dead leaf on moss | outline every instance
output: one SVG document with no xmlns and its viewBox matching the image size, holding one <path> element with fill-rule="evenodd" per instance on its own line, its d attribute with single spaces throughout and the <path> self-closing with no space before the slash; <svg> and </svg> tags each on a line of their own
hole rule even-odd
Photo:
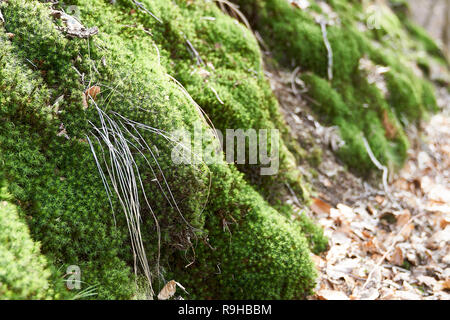
<svg viewBox="0 0 450 320">
<path fill-rule="evenodd" d="M 86 90 L 83 94 L 82 97 L 82 104 L 84 109 L 86 109 L 89 107 L 89 103 L 90 99 L 93 99 L 95 101 L 97 97 L 97 95 L 101 93 L 101 88 L 98 86 L 94 85 Z"/>
<path fill-rule="evenodd" d="M 101 90 L 102 89 L 98 86 L 94 85 L 95 86 L 92 86 L 85 91 L 85 94 L 88 99 L 90 97 L 95 101 L 98 94 L 100 94 Z"/>
<path fill-rule="evenodd" d="M 87 109 L 89 106 L 87 100 L 86 95 L 84 92 L 82 95 L 82 101 L 83 109 Z"/>
<path fill-rule="evenodd" d="M 201 67 L 198 71 L 198 74 L 203 78 L 208 78 L 210 76 L 210 72 L 202 68 Z"/>
<path fill-rule="evenodd" d="M 60 19 L 64 23 L 66 27 L 58 27 L 56 28 L 66 33 L 66 36 L 86 39 L 99 33 L 98 27 L 87 28 L 82 25 L 75 17 L 69 15 L 62 11 L 52 10 L 51 15 L 56 19 Z"/>
<path fill-rule="evenodd" d="M 388 139 L 394 139 L 397 135 L 397 129 L 392 123 L 386 110 L 385 111 L 384 109 L 382 122 L 385 129 L 385 134 Z"/>
</svg>

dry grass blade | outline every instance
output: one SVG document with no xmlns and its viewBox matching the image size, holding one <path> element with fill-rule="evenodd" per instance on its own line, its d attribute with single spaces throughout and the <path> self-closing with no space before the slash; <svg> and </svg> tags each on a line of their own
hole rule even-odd
<svg viewBox="0 0 450 320">
<path fill-rule="evenodd" d="M 150 170 L 160 190 L 171 207 L 177 211 L 183 221 L 189 228 L 191 235 L 195 237 L 195 232 L 202 231 L 192 226 L 184 217 L 154 152 L 150 143 L 145 139 L 140 130 L 155 134 L 176 145 L 182 146 L 186 151 L 191 149 L 177 141 L 166 132 L 129 119 L 115 112 L 106 113 L 98 107 L 95 101 L 91 98 L 99 116 L 100 123 L 98 127 L 91 122 L 93 141 L 89 136 L 87 139 L 107 194 L 110 205 L 114 214 L 113 203 L 112 199 L 114 194 L 120 204 L 125 216 L 130 236 L 136 274 L 139 265 L 148 281 L 151 293 L 153 296 L 152 281 L 152 274 L 145 251 L 140 225 L 142 220 L 141 213 L 141 199 L 151 214 L 155 223 L 158 241 L 158 254 L 155 268 L 159 276 L 160 249 L 161 245 L 160 227 L 156 216 L 149 202 L 135 157 L 140 155 Z M 208 202 L 211 185 L 211 175 L 210 173 L 208 195 L 203 210 Z M 95 145 L 99 145 L 99 152 L 96 151 Z M 162 183 L 157 177 L 162 177 Z"/>
<path fill-rule="evenodd" d="M 151 16 L 155 19 L 160 23 L 162 23 L 162 20 L 157 17 L 151 12 L 141 3 L 135 0 L 132 0 L 132 1 L 137 7 Z"/>
<path fill-rule="evenodd" d="M 327 69 L 329 82 L 333 79 L 333 52 L 327 36 L 326 23 L 324 20 L 321 20 L 320 23 L 323 39 L 325 45 L 327 50 L 328 60 L 328 67 Z"/>
<path fill-rule="evenodd" d="M 189 48 L 191 53 L 196 60 L 197 65 L 204 65 L 204 63 L 198 52 L 193 45 L 187 38 L 185 35 L 185 40 Z"/>
<path fill-rule="evenodd" d="M 230 9 L 233 16 L 241 21 L 248 29 L 252 31 L 250 24 L 243 13 L 240 11 L 238 6 L 237 5 L 226 0 L 214 0 L 214 1 L 219 3 L 219 8 L 226 13 L 228 13 L 224 5 L 225 5 Z"/>
<path fill-rule="evenodd" d="M 113 119 L 96 106 L 101 125 L 99 129 L 91 122 L 95 135 L 102 143 L 106 145 L 109 156 L 109 161 L 103 161 L 112 186 L 112 189 L 109 185 L 96 155 L 94 157 L 110 201 L 111 201 L 111 189 L 113 190 L 122 207 L 126 220 L 129 231 L 135 264 L 135 271 L 137 274 L 137 262 L 140 265 L 152 291 L 152 277 L 141 234 L 140 224 L 142 219 L 141 214 L 141 208 L 139 198 L 139 190 L 141 190 L 145 197 L 145 192 L 139 170 L 130 147 L 133 146 L 125 137 L 120 125 Z M 159 224 L 153 211 L 146 198 L 146 204 L 152 215 L 157 229 L 158 245 L 158 254 L 156 270 L 159 270 L 159 260 L 160 238 Z M 95 150 L 90 140 L 91 151 L 95 154 Z"/>
<path fill-rule="evenodd" d="M 370 158 L 373 163 L 379 170 L 383 171 L 383 184 L 384 190 L 387 196 L 389 196 L 389 190 L 387 181 L 388 175 L 388 170 L 386 166 L 384 166 L 378 161 L 373 153 L 367 140 L 364 136 L 363 141 L 367 152 Z"/>
<path fill-rule="evenodd" d="M 220 104 L 224 105 L 224 103 L 221 99 L 217 91 L 211 86 L 210 88 L 215 95 Z"/>
</svg>

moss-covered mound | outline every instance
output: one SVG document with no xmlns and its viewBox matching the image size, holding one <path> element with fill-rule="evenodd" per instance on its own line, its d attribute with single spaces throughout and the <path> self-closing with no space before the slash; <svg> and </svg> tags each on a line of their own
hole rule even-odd
<svg viewBox="0 0 450 320">
<path fill-rule="evenodd" d="M 42 1 L 10 0 L 0 4 L 5 22 L 0 25 L 0 166 L 11 195 L 5 212 L 18 216 L 13 204 L 26 219 L 32 239 L 15 244 L 37 255 L 31 241 L 38 241 L 52 273 L 48 276 L 40 259 L 34 272 L 45 274 L 25 289 L 14 272 L 15 263 L 9 262 L 12 276 L 6 275 L 8 288 L 23 288 L 17 297 L 58 298 L 87 297 L 81 293 L 63 287 L 67 265 L 80 266 L 82 288 L 102 299 L 126 299 L 140 296 L 143 277 L 158 292 L 167 280 L 175 279 L 190 293 L 184 298 L 233 299 L 292 299 L 305 297 L 314 287 L 315 270 L 310 259 L 310 251 L 318 252 L 325 249 L 327 241 L 319 228 L 304 216 L 295 216 L 278 203 L 281 196 L 290 188 L 306 201 L 309 189 L 296 168 L 304 153 L 292 139 L 279 111 L 279 106 L 264 75 L 261 51 L 252 32 L 209 1 L 159 0 L 125 1 L 81 0 L 55 5 Z M 308 91 L 324 121 L 338 125 L 347 144 L 339 152 L 353 168 L 372 168 L 359 133 L 363 131 L 380 161 L 400 164 L 405 155 L 407 142 L 400 119 L 415 120 L 436 107 L 430 85 L 405 67 L 392 50 L 379 50 L 371 41 L 377 34 L 365 35 L 356 29 L 356 14 L 346 2 L 333 2 L 333 8 L 342 15 L 342 26 L 327 27 L 334 57 L 332 82 L 327 80 L 327 55 L 320 27 L 308 12 L 293 7 L 283 0 L 239 1 L 254 25 L 272 47 L 278 62 L 288 65 L 292 59 L 301 66 Z M 199 161 L 178 164 L 172 160 L 173 150 L 181 145 L 170 133 L 184 129 L 193 137 L 199 130 L 205 137 L 204 148 L 216 140 L 209 129 L 213 126 L 218 129 L 277 129 L 281 132 L 278 173 L 274 175 L 260 176 L 261 164 L 228 164 L 222 152 L 213 164 Z M 376 84 L 369 83 L 359 61 L 366 55 L 372 63 L 391 67 L 385 79 L 391 95 L 385 97 Z M 0 218 L 0 231 L 10 223 Z M 393 128 L 391 134 L 386 133 L 386 121 Z M 62 10 L 76 17 L 77 21 L 63 14 Z M 83 39 L 83 33 L 93 34 Z"/>
<path fill-rule="evenodd" d="M 286 135 L 287 130 L 278 111 L 278 106 L 263 75 L 260 52 L 251 33 L 210 3 L 189 6 L 183 1 L 143 1 L 145 7 L 161 19 L 161 23 L 129 1 L 118 1 L 114 6 L 106 1 L 74 1 L 84 25 L 99 27 L 99 34 L 88 39 L 67 38 L 64 22 L 53 18 L 49 5 L 35 1 L 13 0 L 0 6 L 6 20 L 1 33 L 0 119 L 0 162 L 14 199 L 30 218 L 29 225 L 33 238 L 42 243 L 42 251 L 55 268 L 63 273 L 68 265 L 79 265 L 84 286 L 95 286 L 98 298 L 129 298 L 136 294 L 133 269 L 135 263 L 139 272 L 150 276 L 154 291 L 158 291 L 167 279 L 173 278 L 184 285 L 192 298 L 302 298 L 314 285 L 314 271 L 309 256 L 308 241 L 302 233 L 302 223 L 307 227 L 309 244 L 323 246 L 324 240 L 319 230 L 278 211 L 265 200 L 270 193 L 263 181 L 257 189 L 250 184 L 260 166 L 241 168 L 245 175 L 221 159 L 215 164 L 176 165 L 170 158 L 173 146 L 163 132 L 185 129 L 192 133 L 197 123 L 205 133 L 208 127 L 196 104 L 168 74 L 177 77 L 218 128 L 278 128 Z M 287 141 L 281 143 L 280 185 L 286 181 L 301 191 L 302 185 Z M 113 187 L 118 175 L 129 183 L 139 183 L 143 187 L 128 191 Z M 140 203 L 138 223 L 127 221 L 124 214 L 132 212 L 132 198 Z M 142 243 L 148 264 L 132 255 Z M 199 67 L 189 55 L 195 47 L 204 61 Z M 95 87 L 102 92 L 94 97 L 82 97 L 86 89 Z M 128 223 L 140 226 L 139 238 L 134 238 L 136 232 L 128 233 Z M 210 80 L 195 74 L 202 68 L 210 68 Z M 114 160 L 123 162 L 109 172 L 108 165 Z M 110 193 L 106 191 L 97 164 L 104 174 Z M 201 20 L 203 16 L 214 17 L 215 24 L 207 25 L 212 20 Z"/>
<path fill-rule="evenodd" d="M 306 8 L 297 6 L 295 1 L 279 0 L 237 0 L 238 4 L 256 30 L 263 36 L 278 62 L 293 69 L 298 65 L 304 74 L 302 78 L 308 90 L 306 94 L 310 99 L 312 108 L 327 124 L 340 126 L 342 139 L 347 143 L 338 152 L 348 166 L 362 174 L 374 167 L 363 144 L 363 134 L 378 160 L 390 168 L 398 168 L 404 161 L 409 144 L 403 129 L 423 118 L 428 112 L 437 110 L 432 86 L 423 78 L 419 69 L 423 61 L 435 60 L 439 63 L 447 63 L 438 47 L 421 28 L 408 21 L 405 14 L 400 14 L 401 20 L 382 2 L 333 0 L 325 1 L 309 1 L 310 6 Z M 327 50 L 327 40 L 330 46 Z"/>
<path fill-rule="evenodd" d="M 49 282 L 50 273 L 47 269 L 45 258 L 40 253 L 39 245 L 32 240 L 25 222 L 20 219 L 18 215 L 17 208 L 9 202 L 10 197 L 6 192 L 6 188 L 0 180 L 0 299 L 42 299 L 51 296 Z"/>
</svg>

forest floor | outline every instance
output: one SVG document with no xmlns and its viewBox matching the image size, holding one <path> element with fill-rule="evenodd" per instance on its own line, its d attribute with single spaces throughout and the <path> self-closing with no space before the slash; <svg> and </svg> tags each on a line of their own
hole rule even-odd
<svg viewBox="0 0 450 320">
<path fill-rule="evenodd" d="M 319 275 L 315 294 L 308 299 L 450 299 L 450 166 L 450 98 L 447 89 L 438 91 L 439 101 L 442 111 L 423 123 L 423 128 L 408 133 L 413 139 L 408 161 L 402 170 L 395 174 L 389 173 L 386 191 L 379 175 L 374 175 L 368 182 L 350 173 L 333 154 L 332 150 L 338 148 L 341 142 L 335 128 L 322 126 L 312 117 L 307 105 L 307 92 L 301 92 L 301 85 L 296 78 L 295 72 L 286 72 L 268 69 L 267 74 L 293 135 L 307 151 L 319 147 L 322 151 L 322 161 L 315 171 L 306 162 L 299 167 L 317 192 L 310 207 L 303 206 L 294 194 L 284 200 L 297 208 L 298 212 L 305 211 L 321 225 L 329 239 L 329 249 L 319 256 L 312 255 Z"/>
</svg>

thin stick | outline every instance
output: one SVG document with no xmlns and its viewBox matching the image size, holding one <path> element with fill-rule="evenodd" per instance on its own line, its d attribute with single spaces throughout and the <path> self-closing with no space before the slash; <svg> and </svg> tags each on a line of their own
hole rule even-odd
<svg viewBox="0 0 450 320">
<path fill-rule="evenodd" d="M 188 37 L 184 36 L 186 42 L 191 51 L 193 56 L 195 57 L 197 65 L 204 65 L 204 63 L 198 52 L 192 44 L 187 38 Z"/>
<path fill-rule="evenodd" d="M 222 10 L 222 11 L 226 12 L 225 8 L 224 8 L 223 4 L 226 4 L 231 10 L 234 14 L 238 16 L 243 23 L 249 30 L 253 32 L 249 22 L 248 21 L 245 16 L 238 8 L 239 8 L 237 5 L 230 2 L 226 0 L 214 0 L 212 1 L 218 2 L 220 7 Z"/>
<path fill-rule="evenodd" d="M 162 20 L 157 17 L 151 12 L 143 6 L 143 4 L 135 0 L 132 0 L 133 3 L 140 8 L 140 9 L 148 14 L 158 21 L 159 23 L 163 23 Z"/>
<path fill-rule="evenodd" d="M 224 105 L 224 103 L 221 99 L 218 93 L 214 88 L 210 86 L 211 91 L 212 90 L 220 104 Z"/>
<path fill-rule="evenodd" d="M 328 79 L 331 81 L 333 78 L 333 70 L 332 72 L 333 66 L 333 52 L 331 46 L 327 37 L 326 22 L 322 19 L 320 22 L 322 33 L 324 43 L 327 50 L 328 56 Z"/>
<path fill-rule="evenodd" d="M 291 88 L 293 92 L 296 97 L 300 97 L 299 93 L 296 87 L 295 81 L 298 73 L 300 69 L 300 66 L 297 66 L 294 70 L 292 74 L 291 81 Z"/>
<path fill-rule="evenodd" d="M 383 165 L 378 161 L 373 153 L 367 140 L 363 135 L 363 141 L 367 152 L 370 158 L 373 163 L 378 169 L 383 171 L 383 176 L 382 178 L 384 190 L 386 195 L 389 195 L 389 190 L 387 182 L 388 172 L 388 171 L 387 167 Z"/>
</svg>

